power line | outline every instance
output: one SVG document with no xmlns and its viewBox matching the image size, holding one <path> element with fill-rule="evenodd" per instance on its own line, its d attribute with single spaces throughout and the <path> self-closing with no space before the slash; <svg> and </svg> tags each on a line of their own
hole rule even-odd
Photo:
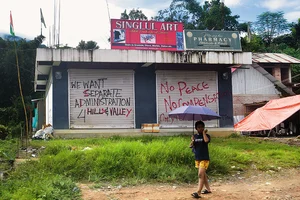
<svg viewBox="0 0 300 200">
<path fill-rule="evenodd" d="M 108 15 L 109 23 L 110 25 L 110 20 L 111 20 L 109 8 L 108 4 L 108 0 L 106 0 L 107 7 Z"/>
<path fill-rule="evenodd" d="M 106 0 L 107 8 L 108 15 L 109 25 L 109 35 L 111 35 L 111 20 L 109 8 L 108 4 L 108 0 Z M 109 37 L 110 39 L 110 36 Z M 108 41 L 107 40 L 107 42 L 108 42 Z M 110 44 L 109 45 L 110 47 Z"/>
</svg>

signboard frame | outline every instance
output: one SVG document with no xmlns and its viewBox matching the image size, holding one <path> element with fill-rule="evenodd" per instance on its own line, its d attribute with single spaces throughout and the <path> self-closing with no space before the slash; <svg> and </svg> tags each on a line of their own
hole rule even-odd
<svg viewBox="0 0 300 200">
<path fill-rule="evenodd" d="M 184 30 L 185 44 L 185 50 L 206 51 L 234 51 L 241 52 L 242 50 L 240 36 L 238 31 L 226 31 L 206 30 Z"/>
<path fill-rule="evenodd" d="M 179 22 L 161 22 L 157 21 L 135 20 L 111 19 L 111 49 L 142 50 L 149 50 L 172 51 L 184 51 L 184 42 L 183 23 Z"/>
</svg>

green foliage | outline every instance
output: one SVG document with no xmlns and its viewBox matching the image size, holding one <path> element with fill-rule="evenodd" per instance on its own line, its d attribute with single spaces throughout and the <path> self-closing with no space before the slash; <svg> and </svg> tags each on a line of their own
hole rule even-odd
<svg viewBox="0 0 300 200">
<path fill-rule="evenodd" d="M 275 13 L 271 12 L 264 12 L 257 17 L 257 20 L 255 24 L 255 29 L 259 35 L 260 35 L 267 46 L 269 46 L 274 38 L 285 32 L 289 30 L 290 26 L 287 22 L 287 21 L 284 17 L 284 13 L 280 11 Z"/>
<path fill-rule="evenodd" d="M 292 30 L 292 35 L 295 41 L 294 40 L 295 44 L 295 48 L 299 48 L 300 46 L 300 18 L 299 18 L 297 23 L 293 23 L 292 25 L 291 32 Z"/>
<path fill-rule="evenodd" d="M 193 0 L 188 1 L 182 0 L 173 0 L 168 8 L 163 10 L 158 11 L 158 15 L 154 17 L 155 20 L 162 21 L 170 21 L 174 22 L 176 21 L 184 23 L 185 29 L 200 29 L 205 30 L 203 29 L 216 30 L 238 30 L 238 23 L 237 19 L 240 17 L 237 15 L 231 15 L 231 10 L 219 0 L 206 1 L 202 7 L 199 1 Z"/>
<path fill-rule="evenodd" d="M 16 124 L 12 126 L 10 126 L 11 134 L 11 136 L 10 134 L 11 138 L 21 138 L 21 134 L 23 133 L 24 135 L 25 131 L 25 126 L 24 124 L 26 123 L 21 122 L 18 124 Z"/>
<path fill-rule="evenodd" d="M 34 80 L 35 64 L 36 52 L 36 48 L 40 46 L 43 39 L 42 35 L 37 37 L 31 41 L 26 41 L 25 39 L 21 39 L 16 42 L 0 38 L 0 78 L 1 82 L 0 87 L 0 124 L 7 125 L 5 126 L 13 127 L 18 124 L 22 121 L 25 121 L 24 109 L 21 100 L 17 74 L 16 59 L 16 52 L 20 70 L 20 76 L 22 88 L 23 96 L 25 97 L 26 107 L 30 110 L 31 100 L 34 90 L 32 82 Z"/>
<path fill-rule="evenodd" d="M 251 39 L 249 43 L 248 40 L 248 38 L 244 37 L 246 38 L 241 38 L 242 50 L 245 52 L 254 52 L 252 53 L 259 52 L 265 52 L 265 48 L 263 43 L 262 38 L 256 35 L 251 35 Z"/>
<path fill-rule="evenodd" d="M 15 122 L 16 119 L 19 119 L 17 109 L 14 107 L 8 107 L 4 108 L 0 108 L 0 124 L 5 124 L 7 125 L 11 123 L 11 122 Z"/>
<path fill-rule="evenodd" d="M 11 174 L 9 179 L 2 181 L 0 184 L 1 189 L 0 194 L 1 199 L 5 200 L 14 199 L 26 200 L 30 199 L 51 200 L 62 200 L 73 199 L 75 200 L 80 199 L 80 190 L 76 185 L 70 178 L 45 171 L 37 171 L 38 167 L 38 162 L 29 162 L 29 161 L 25 164 L 20 166 Z"/>
<path fill-rule="evenodd" d="M 9 128 L 5 126 L 0 124 L 0 138 L 1 140 L 5 140 L 5 139 L 10 133 L 10 132 Z"/>
<path fill-rule="evenodd" d="M 164 137 L 160 138 L 150 137 L 131 137 L 127 138 L 115 137 L 107 139 L 61 140 L 55 140 L 50 142 L 36 141 L 32 144 L 47 146 L 41 158 L 41 165 L 47 169 L 69 177 L 74 177 L 75 180 L 89 180 L 93 181 L 100 180 L 116 180 L 124 178 L 129 180 L 134 178 L 140 180 L 149 181 L 153 180 L 160 181 L 174 181 L 187 182 L 195 179 L 195 171 L 191 166 L 193 163 L 193 156 L 191 151 L 187 146 L 190 137 Z M 289 151 L 289 155 L 294 156 L 299 159 L 297 148 L 287 147 L 283 145 L 264 142 L 258 140 L 245 138 L 233 133 L 229 138 L 214 138 L 210 144 L 211 164 L 208 171 L 213 175 L 230 173 L 232 165 L 239 166 L 241 170 L 246 170 L 252 162 L 261 168 L 266 163 L 273 165 L 280 163 L 288 163 L 289 167 L 296 167 L 295 163 L 288 161 L 287 157 L 277 158 L 281 161 L 270 159 L 269 154 L 263 154 L 258 160 L 253 152 L 259 153 L 261 151 L 268 153 L 282 149 Z M 86 147 L 90 147 L 91 150 L 82 151 Z"/>
<path fill-rule="evenodd" d="M 89 41 L 85 42 L 86 41 L 81 40 L 76 48 L 76 49 L 87 50 L 99 49 L 99 45 L 98 47 L 97 42 L 93 41 Z"/>
<path fill-rule="evenodd" d="M 0 152 L 1 152 L 0 156 L 0 160 L 14 160 L 15 158 L 18 147 L 17 144 L 17 140 L 13 139 L 9 140 L 4 140 L 6 141 L 0 140 Z"/>
<path fill-rule="evenodd" d="M 171 138 L 164 142 L 157 140 L 150 142 L 146 139 L 131 141 L 123 140 L 123 139 L 116 141 L 114 137 L 113 139 L 102 142 L 96 146 L 86 144 L 93 149 L 92 150 L 82 151 L 85 147 L 73 146 L 70 148 L 61 148 L 61 152 L 57 152 L 59 144 L 50 147 L 48 146 L 41 159 L 41 161 L 44 165 L 59 173 L 63 173 L 67 176 L 73 177 L 77 180 L 83 179 L 90 180 L 106 180 L 126 178 L 127 179 L 134 178 L 149 180 L 154 179 L 162 181 L 166 178 L 170 181 L 176 181 L 178 177 L 175 173 L 175 171 L 182 174 L 189 174 L 192 172 L 182 173 L 189 169 L 176 169 L 177 167 L 191 163 L 190 150 L 185 146 L 179 145 L 183 143 L 184 139 L 178 140 L 174 140 Z M 53 152 L 57 155 L 54 158 L 49 152 Z M 69 157 L 68 161 L 64 161 L 66 157 Z M 181 152 L 180 154 L 176 154 L 175 152 Z M 62 163 L 58 166 L 56 163 Z M 175 168 L 172 172 L 169 170 Z M 171 146 L 174 148 L 169 148 Z"/>
<path fill-rule="evenodd" d="M 135 9 L 130 10 L 129 14 L 127 14 L 126 8 L 125 10 L 122 14 L 121 12 L 121 16 L 120 19 L 138 20 L 148 20 L 148 19 L 144 13 L 141 11 L 143 10 Z"/>
<path fill-rule="evenodd" d="M 242 136 L 240 134 L 236 133 L 232 133 L 232 134 L 227 137 L 230 138 L 241 138 Z"/>
<path fill-rule="evenodd" d="M 288 47 L 292 47 L 295 48 L 296 46 L 294 45 L 298 43 L 295 43 L 294 38 L 292 34 L 283 34 L 285 35 L 281 35 L 275 38 L 274 39 L 272 43 L 276 45 L 280 45 L 285 44 L 287 48 Z"/>
<path fill-rule="evenodd" d="M 182 182 L 186 183 L 197 182 L 197 169 L 194 168 L 194 158 L 190 148 L 188 148 L 190 140 L 190 136 L 158 137 L 149 136 L 143 137 L 117 137 L 110 138 L 62 140 L 56 140 L 48 141 L 36 140 L 31 142 L 31 146 L 38 148 L 45 145 L 45 150 L 41 153 L 39 161 L 28 161 L 24 164 L 20 164 L 18 168 L 10 174 L 9 178 L 0 183 L 0 199 L 79 199 L 80 193 L 74 182 L 83 181 L 92 181 L 98 183 L 98 185 L 113 184 L 123 185 L 130 184 L 137 184 L 147 182 Z M 266 170 L 272 169 L 298 167 L 300 158 L 300 149 L 296 147 L 271 142 L 253 138 L 244 137 L 234 134 L 226 138 L 213 138 L 209 146 L 211 160 L 208 172 L 210 177 L 229 175 L 237 170 L 241 171 L 245 171 L 253 169 Z"/>
<path fill-rule="evenodd" d="M 249 24 L 247 23 L 242 23 L 238 24 L 238 31 L 247 33 L 248 32 L 248 28 Z"/>
<path fill-rule="evenodd" d="M 232 16 L 231 14 L 232 14 L 231 10 L 222 3 L 218 0 L 213 0 L 211 1 L 205 1 L 203 8 L 203 12 L 200 18 L 201 21 L 204 22 L 203 27 L 199 26 L 200 29 L 204 29 L 206 28 L 210 30 L 223 30 L 221 29 L 228 30 L 237 30 L 238 28 L 238 23 L 237 19 L 240 17 L 237 15 Z"/>
</svg>

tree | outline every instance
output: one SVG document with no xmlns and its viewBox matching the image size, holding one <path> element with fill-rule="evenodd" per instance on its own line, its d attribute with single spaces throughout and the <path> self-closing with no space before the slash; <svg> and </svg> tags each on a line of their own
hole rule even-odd
<svg viewBox="0 0 300 200">
<path fill-rule="evenodd" d="M 266 51 L 264 46 L 263 43 L 262 39 L 258 36 L 254 34 L 252 36 L 251 34 L 251 38 L 250 43 L 247 37 L 241 38 L 242 51 L 243 50 L 245 52 L 264 52 Z"/>
<path fill-rule="evenodd" d="M 220 0 L 213 0 L 209 2 L 205 0 L 205 4 L 203 6 L 203 11 L 204 11 L 200 19 L 203 23 L 201 28 L 201 26 L 198 28 L 202 29 L 206 28 L 210 30 L 223 30 L 221 29 L 228 30 L 237 30 L 238 28 L 238 23 L 237 19 L 240 17 L 237 15 L 232 16 L 230 8 L 226 7 L 224 3 L 220 2 Z"/>
<path fill-rule="evenodd" d="M 31 107 L 31 98 L 40 98 L 41 93 L 35 93 L 33 81 L 34 81 L 35 70 L 36 48 L 41 47 L 41 43 L 44 37 L 40 35 L 36 37 L 35 36 L 34 40 L 28 41 L 24 39 L 19 39 L 15 41 L 10 41 L 10 39 L 4 40 L 0 37 L 0 78 L 1 82 L 0 87 L 0 113 L 1 111 L 0 123 L 13 128 L 25 119 L 22 101 L 21 100 L 19 87 L 18 82 L 17 67 L 15 49 L 17 53 L 18 64 L 20 71 L 20 76 L 22 91 L 24 98 L 27 110 Z M 30 112 L 27 111 L 28 116 Z"/>
<path fill-rule="evenodd" d="M 283 16 L 284 12 L 279 11 L 274 13 L 270 12 L 265 12 L 261 14 L 257 17 L 257 21 L 255 23 L 255 29 L 258 34 L 262 37 L 267 46 L 269 46 L 274 38 L 285 32 L 289 30 L 290 25 L 288 24 L 286 19 Z"/>
<path fill-rule="evenodd" d="M 148 20 L 148 19 L 144 13 L 143 14 L 142 10 L 137 9 L 133 9 L 128 13 L 130 14 L 127 14 L 127 10 L 125 9 L 123 13 L 121 13 L 120 19 L 131 20 Z M 111 42 L 111 38 L 109 36 L 108 41 L 109 42 Z"/>
<path fill-rule="evenodd" d="M 199 2 L 195 0 L 173 0 L 170 5 L 168 9 L 158 11 L 158 15 L 152 19 L 162 21 L 170 21 L 174 22 L 176 21 L 184 23 L 185 29 L 199 29 L 220 30 L 224 29 L 225 30 L 238 30 L 238 23 L 237 19 L 240 17 L 237 15 L 232 16 L 231 11 L 226 5 L 218 0 L 205 1 L 202 7 Z"/>
<path fill-rule="evenodd" d="M 126 10 L 122 13 L 121 14 L 120 20 L 121 19 L 127 19 L 128 20 L 129 19 L 129 15 L 127 14 L 127 10 L 125 9 Z"/>
<path fill-rule="evenodd" d="M 143 14 L 142 10 L 136 9 L 132 9 L 129 13 L 128 15 L 126 9 L 125 10 L 122 14 L 121 12 L 121 16 L 120 19 L 124 19 L 137 20 L 148 20 L 148 19 L 144 13 Z"/>
<path fill-rule="evenodd" d="M 294 47 L 292 48 L 296 47 L 297 42 L 295 42 L 295 39 L 292 34 L 285 34 L 274 38 L 272 42 L 272 44 L 277 45 L 281 45 L 283 44 L 287 46 L 288 47 Z"/>
<path fill-rule="evenodd" d="M 295 41 L 295 48 L 299 48 L 300 46 L 300 19 L 299 17 L 298 22 L 297 24 L 293 23 L 292 25 L 291 32 L 292 30 L 292 35 Z"/>
<path fill-rule="evenodd" d="M 185 28 L 188 29 L 195 29 L 196 27 L 197 20 L 198 20 L 200 16 L 199 14 L 202 13 L 202 8 L 199 3 L 195 0 L 185 1 L 177 0 L 173 0 L 170 5 L 169 8 L 163 10 L 159 10 L 157 16 L 156 16 L 152 18 L 156 21 L 162 21 L 177 22 L 181 22 L 183 23 Z"/>
<path fill-rule="evenodd" d="M 99 49 L 99 45 L 98 47 L 97 42 L 93 41 L 90 41 L 86 42 L 82 40 L 81 40 L 76 48 L 77 49 L 85 50 L 94 49 Z"/>
</svg>

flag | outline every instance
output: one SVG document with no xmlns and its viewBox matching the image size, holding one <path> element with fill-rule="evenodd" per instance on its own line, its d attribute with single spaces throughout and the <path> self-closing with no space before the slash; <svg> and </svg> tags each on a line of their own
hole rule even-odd
<svg viewBox="0 0 300 200">
<path fill-rule="evenodd" d="M 12 15 L 10 10 L 10 33 L 12 36 L 16 36 L 15 35 L 14 29 Z"/>
<path fill-rule="evenodd" d="M 41 21 L 42 24 L 44 24 L 45 29 L 46 27 L 45 21 L 43 15 L 41 7 L 40 9 Z"/>
</svg>

